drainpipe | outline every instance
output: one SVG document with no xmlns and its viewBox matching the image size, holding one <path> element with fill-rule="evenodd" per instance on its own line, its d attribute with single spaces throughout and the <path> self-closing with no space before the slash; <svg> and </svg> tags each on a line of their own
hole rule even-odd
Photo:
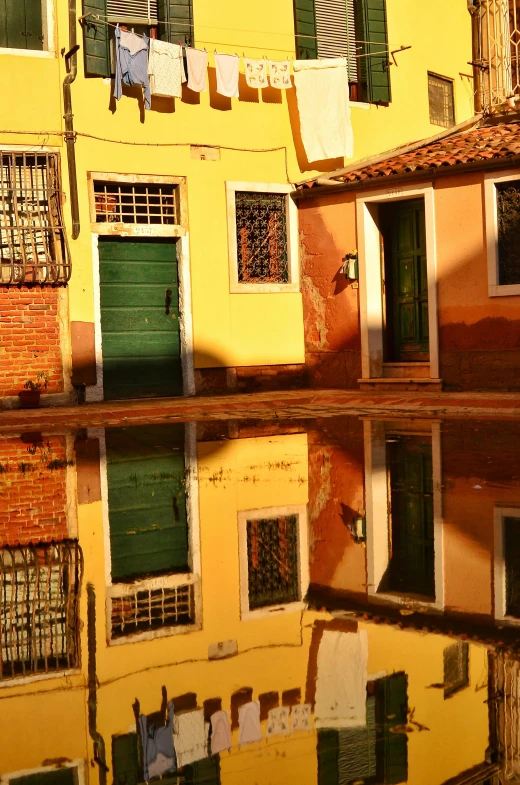
<svg viewBox="0 0 520 785">
<path fill-rule="evenodd" d="M 80 47 L 77 43 L 76 28 L 76 0 L 69 0 L 69 51 L 65 54 L 66 74 L 63 85 L 65 132 L 69 178 L 72 224 L 72 238 L 77 239 L 80 233 L 80 227 L 78 193 L 75 147 L 76 137 L 74 130 L 71 91 L 71 84 L 75 81 L 77 73 L 77 53 Z"/>
<path fill-rule="evenodd" d="M 474 101 L 475 113 L 478 114 L 483 111 L 483 88 L 482 57 L 482 34 L 483 12 L 481 5 L 480 0 L 468 0 L 468 9 L 471 15 L 472 37 L 472 60 L 475 96 Z"/>
<path fill-rule="evenodd" d="M 97 688 L 98 684 L 96 662 L 96 600 L 95 589 L 93 583 L 87 583 L 87 628 L 88 650 L 88 721 L 89 733 L 94 745 L 94 761 L 99 765 L 99 785 L 106 785 L 108 768 L 106 762 L 105 741 L 97 729 Z"/>
</svg>

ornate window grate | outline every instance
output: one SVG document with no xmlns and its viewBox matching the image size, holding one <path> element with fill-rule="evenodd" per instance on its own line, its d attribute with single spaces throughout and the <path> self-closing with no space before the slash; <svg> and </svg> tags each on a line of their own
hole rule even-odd
<svg viewBox="0 0 520 785">
<path fill-rule="evenodd" d="M 113 222 L 131 224 L 141 224 L 174 225 L 178 223 L 178 213 L 175 184 L 155 183 L 130 183 L 106 181 L 94 181 L 95 210 L 97 223 Z"/>
<path fill-rule="evenodd" d="M 428 75 L 428 89 L 429 103 L 430 123 L 449 128 L 455 124 L 454 102 L 453 81 L 430 73 Z"/>
<path fill-rule="evenodd" d="M 248 594 L 250 610 L 299 600 L 298 549 L 298 519 L 296 515 L 247 521 Z"/>
<path fill-rule="evenodd" d="M 462 642 L 458 642 L 445 648 L 443 653 L 444 669 L 444 697 L 446 698 L 469 685 L 469 647 L 467 643 Z"/>
<path fill-rule="evenodd" d="M 79 666 L 79 600 L 83 562 L 81 548 L 75 540 L 56 543 L 11 547 L 0 549 L 0 621 L 1 663 L 0 680 L 66 670 Z"/>
<path fill-rule="evenodd" d="M 66 238 L 61 207 L 63 196 L 60 183 L 59 160 L 57 154 L 45 153 L 34 154 L 2 151 L 0 155 L 1 164 L 0 179 L 0 284 L 44 283 L 63 284 L 69 280 L 71 272 L 70 256 Z"/>
<path fill-rule="evenodd" d="M 289 282 L 288 261 L 286 207 L 286 196 L 282 194 L 247 192 L 236 191 L 235 196 L 238 268 L 238 282 L 243 283 L 285 283 Z"/>
<path fill-rule="evenodd" d="M 498 276 L 500 285 L 520 284 L 520 251 L 518 245 L 518 239 L 520 235 L 520 182 L 497 183 L 498 237 Z"/>
<path fill-rule="evenodd" d="M 188 625 L 195 623 L 194 590 L 193 584 L 185 584 L 180 586 L 137 589 L 132 593 L 111 597 L 111 635 L 112 639 L 124 637 L 154 630 L 165 627 Z"/>
</svg>

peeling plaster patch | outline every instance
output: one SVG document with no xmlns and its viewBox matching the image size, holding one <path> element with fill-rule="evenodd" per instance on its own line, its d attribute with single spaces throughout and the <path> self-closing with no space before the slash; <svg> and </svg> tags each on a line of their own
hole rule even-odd
<svg viewBox="0 0 520 785">
<path fill-rule="evenodd" d="M 326 304 L 318 289 L 314 284 L 311 276 L 303 275 L 303 287 L 304 301 L 307 312 L 305 315 L 305 333 L 308 346 L 322 350 L 328 348 L 328 332 L 326 322 Z"/>
</svg>

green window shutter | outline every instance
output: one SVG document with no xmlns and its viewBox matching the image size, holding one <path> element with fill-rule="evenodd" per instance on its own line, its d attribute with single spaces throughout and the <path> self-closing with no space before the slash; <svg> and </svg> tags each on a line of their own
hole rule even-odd
<svg viewBox="0 0 520 785">
<path fill-rule="evenodd" d="M 406 724 L 408 711 L 407 686 L 407 676 L 404 672 L 400 672 L 375 682 L 381 698 L 380 735 L 379 740 L 382 766 L 384 773 L 384 783 L 388 785 L 397 785 L 408 780 L 407 735 L 404 733 L 393 732 L 394 727 Z"/>
<path fill-rule="evenodd" d="M 84 52 L 84 58 L 85 76 L 96 77 L 110 77 L 109 32 L 110 28 L 102 21 L 97 21 L 91 17 L 83 20 Z M 107 13 L 106 0 L 83 0 L 83 15 L 90 14 L 99 15 L 101 20 L 106 20 Z"/>
<path fill-rule="evenodd" d="M 520 618 L 520 518 L 514 517 L 506 517 L 504 520 L 504 544 L 506 583 L 506 614 L 511 617 Z"/>
<path fill-rule="evenodd" d="M 25 0 L 20 4 L 25 6 L 25 24 L 23 29 L 24 37 L 26 41 L 26 48 L 30 50 L 43 50 L 43 31 L 42 4 L 41 0 Z"/>
<path fill-rule="evenodd" d="M 0 46 L 8 48 L 39 50 L 43 50 L 43 31 L 42 8 L 41 0 L 0 0 Z"/>
<path fill-rule="evenodd" d="M 192 0 L 158 0 L 159 38 L 172 43 L 182 43 L 188 46 L 194 46 L 193 9 Z"/>
<path fill-rule="evenodd" d="M 295 31 L 296 33 L 296 55 L 297 59 L 317 59 L 316 17 L 314 0 L 294 0 Z"/>
<path fill-rule="evenodd" d="M 338 785 L 339 781 L 339 769 L 338 765 L 339 753 L 339 731 L 330 729 L 318 729 L 318 736 L 317 752 L 318 760 L 318 785 Z"/>
<path fill-rule="evenodd" d="M 113 785 L 138 785 L 140 780 L 139 773 L 138 748 L 137 737 L 137 733 L 129 733 L 112 737 L 112 755 Z"/>
<path fill-rule="evenodd" d="M 356 36 L 359 41 L 363 41 L 360 60 L 360 79 L 362 90 L 362 99 L 372 103 L 389 103 L 391 99 L 389 60 L 386 9 L 386 0 L 356 0 Z"/>
</svg>

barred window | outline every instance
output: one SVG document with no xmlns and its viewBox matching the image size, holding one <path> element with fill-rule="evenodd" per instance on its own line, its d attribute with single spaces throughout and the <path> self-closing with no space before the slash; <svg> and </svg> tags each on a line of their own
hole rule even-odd
<svg viewBox="0 0 520 785">
<path fill-rule="evenodd" d="M 149 588 L 141 584 L 141 589 L 137 583 L 135 587 L 129 586 L 129 591 L 124 591 L 124 587 L 117 586 L 110 587 L 113 594 L 111 601 L 111 638 L 115 639 L 152 631 L 160 628 L 190 625 L 195 623 L 195 604 L 193 583 L 167 587 Z"/>
<path fill-rule="evenodd" d="M 496 184 L 498 217 L 498 285 L 504 285 L 520 284 L 520 182 L 515 181 Z"/>
<path fill-rule="evenodd" d="M 77 541 L 65 541 L 60 543 L 54 543 L 2 548 L 0 552 L 0 624 L 1 658 L 0 680 L 61 671 L 79 666 L 79 599 L 82 571 L 82 554 Z"/>
<path fill-rule="evenodd" d="M 172 184 L 162 183 L 132 183 L 95 180 L 94 185 L 96 223 L 116 222 L 131 224 L 151 224 L 174 225 L 178 222 L 178 216 L 176 186 Z"/>
<path fill-rule="evenodd" d="M 64 284 L 69 280 L 71 272 L 70 256 L 65 233 L 62 211 L 62 196 L 58 155 L 49 153 L 23 153 L 2 151 L 0 155 L 1 162 L 0 181 L 0 284 Z"/>
<path fill-rule="evenodd" d="M 444 699 L 469 685 L 469 647 L 467 643 L 462 642 L 458 642 L 444 649 L 443 657 L 444 661 Z"/>
<path fill-rule="evenodd" d="M 248 520 L 247 528 L 248 593 L 250 610 L 286 603 L 299 601 L 298 546 L 298 516 L 291 515 L 282 517 Z"/>
<path fill-rule="evenodd" d="M 287 236 L 286 194 L 267 193 L 236 191 L 235 197 L 237 245 L 238 283 L 289 283 Z"/>
<path fill-rule="evenodd" d="M 430 123 L 448 128 L 455 125 L 454 98 L 454 90 L 452 80 L 430 73 L 428 75 L 428 91 L 429 101 Z"/>
</svg>

